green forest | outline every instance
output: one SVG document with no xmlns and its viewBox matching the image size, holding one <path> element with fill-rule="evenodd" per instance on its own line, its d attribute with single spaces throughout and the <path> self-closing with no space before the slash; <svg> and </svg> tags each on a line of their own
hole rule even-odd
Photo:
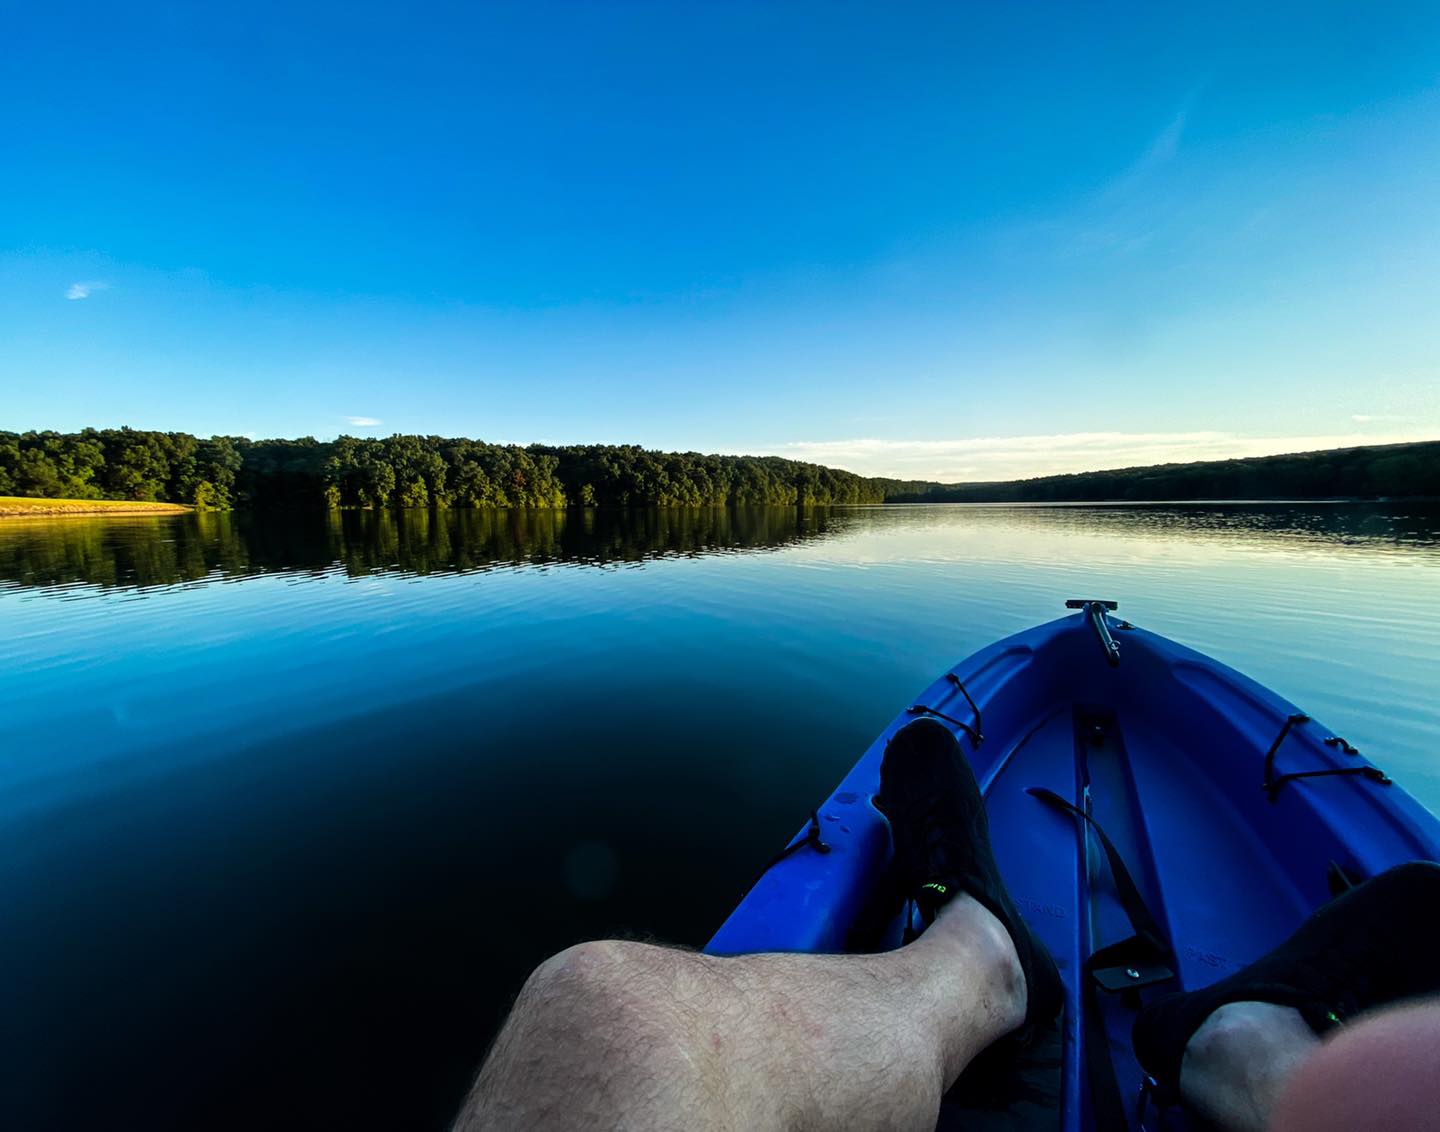
<svg viewBox="0 0 1440 1132">
<path fill-rule="evenodd" d="M 1139 501 L 1424 498 L 1440 498 L 1440 442 L 1419 442 L 1229 460 L 1172 464 L 1052 476 L 1015 481 L 928 486 L 918 491 L 900 490 L 886 498 L 891 502 L 1013 502 L 1017 503 Z"/>
<path fill-rule="evenodd" d="M 918 493 L 930 485 L 864 477 L 845 471 L 774 457 L 730 456 L 650 451 L 637 446 L 522 446 L 491 444 L 468 439 L 397 435 L 386 438 L 260 440 L 119 428 L 78 432 L 0 432 L 0 494 L 51 498 L 102 499 L 185 503 L 207 511 L 253 506 L 532 508 L 607 506 L 811 505 L 877 503 L 902 492 Z"/>
<path fill-rule="evenodd" d="M 350 508 L 419 507 L 488 508 L 548 508 L 610 506 L 818 505 L 896 502 L 1039 502 L 1440 497 L 1440 442 L 1355 448 L 1280 456 L 1136 468 L 1004 482 L 949 484 L 876 478 L 777 457 L 658 452 L 631 445 L 501 445 L 460 438 L 400 435 L 383 438 L 264 440 L 118 428 L 69 432 L 0 432 L 0 496 L 174 502 L 209 510 L 264 506 Z"/>
</svg>

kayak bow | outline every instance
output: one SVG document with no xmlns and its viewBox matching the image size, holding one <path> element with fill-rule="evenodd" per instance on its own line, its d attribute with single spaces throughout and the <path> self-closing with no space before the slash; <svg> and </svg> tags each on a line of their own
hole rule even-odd
<svg viewBox="0 0 1440 1132">
<path fill-rule="evenodd" d="M 985 794 L 995 852 L 1016 905 L 1057 960 L 1068 996 L 1058 1035 L 1058 1083 L 1042 1122 L 1067 1130 L 1141 1123 L 1144 1077 L 1130 1050 L 1130 1029 L 1139 1005 L 1151 995 L 1209 985 L 1268 951 L 1338 890 L 1407 860 L 1440 858 L 1440 822 L 1343 739 L 1265 687 L 1207 656 L 1113 617 L 1115 603 L 1086 600 L 1066 603 L 1078 612 L 991 644 L 941 675 L 879 735 L 784 853 L 763 873 L 705 949 L 719 955 L 766 951 L 842 953 L 899 947 L 904 924 L 888 880 L 889 828 L 873 804 L 884 747 L 893 733 L 920 714 L 932 717 L 954 730 Z"/>
</svg>

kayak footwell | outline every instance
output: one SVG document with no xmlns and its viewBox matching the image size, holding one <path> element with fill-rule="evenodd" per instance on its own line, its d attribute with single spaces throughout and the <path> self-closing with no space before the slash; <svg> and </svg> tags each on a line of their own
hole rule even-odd
<svg viewBox="0 0 1440 1132">
<path fill-rule="evenodd" d="M 1220 663 L 1152 633 L 1116 622 L 1120 664 L 1098 646 L 1091 611 L 998 641 L 941 676 L 879 736 L 817 812 L 826 853 L 803 846 L 763 875 L 708 945 L 714 955 L 758 951 L 865 952 L 898 947 L 902 938 L 900 901 L 889 880 L 889 828 L 872 804 L 886 741 L 919 713 L 941 719 L 956 735 L 984 792 L 997 861 L 1018 909 L 1055 958 L 1067 991 L 1064 1010 L 1053 1034 L 1012 1065 L 990 1056 L 976 1061 L 945 1099 L 941 1127 L 1094 1129 L 1097 1108 L 1139 1128 L 1142 1073 L 1131 1051 L 1130 1032 L 1143 1001 L 1172 990 L 1201 988 L 1245 966 L 1286 938 L 1331 892 L 1335 876 L 1359 880 L 1411 859 L 1440 859 L 1440 822 L 1368 766 L 1363 757 L 1285 700 Z M 1163 943 L 1163 960 L 1146 969 L 1106 963 L 1103 981 L 1085 972 L 1094 952 L 1136 935 L 1093 822 L 1106 833 Z M 1280 774 L 1323 772 L 1268 789 Z M 1055 794 L 1048 802 L 1032 793 L 1037 787 Z M 1166 1127 L 1185 1127 L 1175 1113 Z"/>
</svg>

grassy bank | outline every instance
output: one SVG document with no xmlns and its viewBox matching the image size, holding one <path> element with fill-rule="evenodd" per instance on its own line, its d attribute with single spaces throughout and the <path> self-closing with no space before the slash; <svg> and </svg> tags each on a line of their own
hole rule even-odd
<svg viewBox="0 0 1440 1132">
<path fill-rule="evenodd" d="M 117 500 L 67 499 L 0 496 L 0 517 L 39 517 L 96 514 L 156 514 L 181 513 L 191 510 L 187 506 L 171 503 L 153 503 Z"/>
</svg>

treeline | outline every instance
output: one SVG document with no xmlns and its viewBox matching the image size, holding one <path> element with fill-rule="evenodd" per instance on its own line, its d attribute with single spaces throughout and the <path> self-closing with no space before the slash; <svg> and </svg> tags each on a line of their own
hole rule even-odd
<svg viewBox="0 0 1440 1132">
<path fill-rule="evenodd" d="M 900 490 L 886 499 L 891 502 L 1017 502 L 1021 503 L 1131 501 L 1244 500 L 1440 497 L 1440 441 L 1365 447 L 1232 460 L 1160 465 L 1054 476 L 1006 482 L 934 485 L 918 490 Z"/>
<path fill-rule="evenodd" d="M 878 479 L 783 458 L 655 452 L 636 446 L 519 446 L 431 436 L 250 441 L 239 437 L 199 438 L 188 434 L 121 429 L 56 432 L 0 432 L 0 495 L 175 502 L 215 511 L 240 506 L 546 508 L 597 506 L 813 505 L 879 503 L 898 492 L 918 493 L 931 485 Z"/>
<path fill-rule="evenodd" d="M 1440 442 L 1366 447 L 1237 460 L 1162 465 L 991 483 L 947 484 L 876 478 L 783 458 L 660 452 L 633 446 L 517 446 L 435 436 L 278 440 L 214 437 L 123 428 L 74 432 L 0 432 L 0 495 L 186 503 L 207 511 L 249 506 L 523 508 L 626 506 L 814 505 L 896 502 L 1049 502 L 1417 497 L 1440 497 Z"/>
<path fill-rule="evenodd" d="M 80 433 L 34 432 L 0 432 L 0 494 L 50 498 L 103 499 L 191 504 L 203 509 L 226 509 L 233 503 L 236 480 L 244 465 L 240 447 L 244 442 L 222 436 L 203 440 L 185 433 L 145 432 L 128 429 L 86 430 Z"/>
</svg>

